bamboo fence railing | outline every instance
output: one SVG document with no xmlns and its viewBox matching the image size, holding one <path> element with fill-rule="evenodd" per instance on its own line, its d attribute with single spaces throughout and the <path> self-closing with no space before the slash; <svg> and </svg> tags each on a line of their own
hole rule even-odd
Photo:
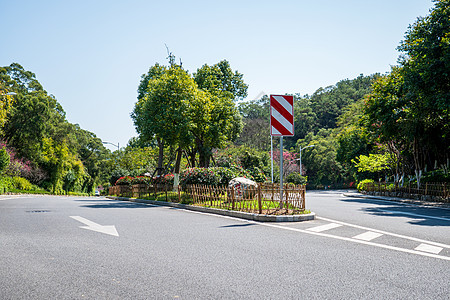
<svg viewBox="0 0 450 300">
<path fill-rule="evenodd" d="M 376 182 L 372 183 L 368 183 L 365 188 L 365 191 L 369 193 L 377 193 L 388 196 L 394 196 L 414 199 L 421 198 L 433 200 L 443 202 L 450 202 L 450 184 L 446 183 L 422 183 L 419 188 L 415 183 L 408 183 L 408 185 L 402 186 L 395 185 L 391 183 L 381 182 Z"/>
<path fill-rule="evenodd" d="M 174 190 L 172 186 L 159 184 L 153 185 L 140 184 L 131 186 L 114 186 L 109 188 L 109 195 L 115 195 L 124 197 L 145 198 L 153 198 L 170 202 L 187 203 L 200 206 L 253 213 L 266 214 L 293 214 L 305 211 L 305 186 L 301 185 L 287 185 L 283 186 L 282 194 L 278 184 L 261 184 L 244 188 L 232 188 L 225 186 L 194 185 L 180 186 Z"/>
</svg>

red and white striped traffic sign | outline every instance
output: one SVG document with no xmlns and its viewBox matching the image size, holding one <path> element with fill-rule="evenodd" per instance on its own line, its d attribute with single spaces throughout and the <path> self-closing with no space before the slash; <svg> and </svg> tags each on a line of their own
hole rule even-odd
<svg viewBox="0 0 450 300">
<path fill-rule="evenodd" d="M 281 95 L 270 95 L 270 112 L 271 136 L 294 136 L 294 128 L 293 105 L 293 96 Z"/>
</svg>

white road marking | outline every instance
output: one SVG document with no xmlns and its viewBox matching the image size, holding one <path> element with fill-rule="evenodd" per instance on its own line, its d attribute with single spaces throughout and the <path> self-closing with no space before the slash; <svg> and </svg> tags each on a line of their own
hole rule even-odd
<svg viewBox="0 0 450 300">
<path fill-rule="evenodd" d="M 442 220 L 450 222 L 450 219 L 448 218 L 439 217 L 426 215 L 417 214 L 413 213 L 397 211 L 388 210 L 380 209 L 376 209 L 379 211 L 387 212 L 393 214 L 398 214 L 409 215 L 413 216 L 418 217 L 429 219 L 433 219 Z"/>
<path fill-rule="evenodd" d="M 331 223 L 307 229 L 308 231 L 317 232 L 321 232 L 335 228 L 339 227 L 343 226 L 342 225 L 334 223 Z"/>
<path fill-rule="evenodd" d="M 179 208 L 178 209 L 190 213 L 206 215 L 227 219 L 259 225 L 263 226 L 292 231 L 313 235 L 341 240 L 351 242 L 387 249 L 407 253 L 450 261 L 450 257 L 427 252 L 414 250 L 376 243 L 373 242 L 338 236 L 320 232 L 316 232 L 294 228 L 281 225 L 262 222 L 258 222 L 229 216 L 225 216 L 209 213 L 200 212 Z M 443 246 L 443 248 L 450 248 L 450 245 L 447 245 L 434 242 L 426 241 L 419 239 L 382 231 L 361 226 L 333 220 L 321 217 L 317 217 L 315 218 L 339 224 L 380 233 L 389 235 L 391 236 L 403 238 L 415 241 L 420 241 L 424 243 Z M 168 209 L 170 207 L 164 207 Z"/>
<path fill-rule="evenodd" d="M 29 199 L 34 197 L 26 196 L 17 196 L 15 197 L 5 197 L 7 198 L 0 197 L 0 201 L 5 200 L 20 199 Z"/>
<path fill-rule="evenodd" d="M 244 222 L 269 227 L 298 232 L 313 235 L 341 240 L 351 242 L 372 246 L 396 251 L 429 257 L 450 261 L 450 257 L 427 252 L 423 251 L 420 251 L 404 248 L 371 242 L 372 241 L 366 241 L 353 238 L 342 237 L 321 232 L 315 232 L 308 230 L 299 229 L 281 225 L 269 223 L 252 221 L 228 216 L 224 216 L 213 214 L 184 210 L 191 213 L 204 214 Z M 445 248 L 450 248 L 450 245 L 446 245 L 438 243 L 426 241 L 410 237 L 395 234 L 381 231 L 357 225 L 350 224 L 338 221 L 330 220 L 334 223 L 353 227 L 358 228 L 402 238 L 417 241 L 423 241 L 424 243 L 431 244 L 441 245 Z M 316 217 L 317 219 L 328 220 L 330 219 L 320 217 Z"/>
<path fill-rule="evenodd" d="M 72 218 L 88 226 L 80 226 L 80 228 L 81 228 L 98 232 L 115 236 L 119 236 L 119 235 L 114 225 L 108 225 L 104 226 L 91 221 L 82 217 L 78 216 L 69 216 Z"/>
<path fill-rule="evenodd" d="M 450 245 L 429 241 L 424 240 L 416 238 L 398 234 L 388 232 L 371 228 L 366 227 L 352 224 L 335 220 L 330 219 L 322 217 L 317 217 L 316 215 L 316 219 L 318 219 L 343 225 L 352 227 L 369 231 L 377 232 L 382 234 L 389 235 L 395 237 L 406 239 L 418 242 L 420 243 L 424 243 L 434 245 L 439 247 L 448 248 L 450 249 Z"/>
<path fill-rule="evenodd" d="M 368 231 L 361 234 L 355 236 L 352 238 L 366 241 L 370 241 L 383 235 L 383 234 L 371 231 Z"/>
<path fill-rule="evenodd" d="M 415 250 L 427 252 L 435 254 L 439 254 L 443 249 L 443 248 L 430 245 L 422 243 L 423 244 L 421 244 L 415 248 Z"/>
<path fill-rule="evenodd" d="M 424 252 L 393 246 L 382 244 L 375 243 L 373 242 L 338 236 L 320 232 L 315 232 L 289 227 L 278 225 L 273 224 L 261 223 L 253 221 L 248 221 L 246 222 L 258 224 L 264 226 L 299 232 L 318 236 L 331 238 L 346 241 L 377 247 L 402 252 L 435 258 L 450 261 L 450 257 Z"/>
</svg>

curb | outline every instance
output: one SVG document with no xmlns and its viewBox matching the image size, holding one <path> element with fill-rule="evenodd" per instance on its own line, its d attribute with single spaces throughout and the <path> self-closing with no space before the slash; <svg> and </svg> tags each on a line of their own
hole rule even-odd
<svg viewBox="0 0 450 300">
<path fill-rule="evenodd" d="M 262 222 L 297 222 L 313 220 L 315 219 L 315 213 L 311 212 L 310 214 L 294 215 L 267 215 L 251 213 L 235 211 L 212 208 L 203 207 L 176 203 L 160 201 L 139 199 L 134 199 L 123 197 L 118 197 L 108 196 L 105 198 L 116 200 L 126 201 L 146 204 L 150 204 L 158 206 L 166 206 L 183 209 L 206 213 L 210 213 L 220 215 L 238 218 L 255 221 Z"/>
<path fill-rule="evenodd" d="M 401 198 L 389 197 L 385 196 L 381 196 L 367 195 L 359 193 L 358 194 L 354 193 L 343 193 L 342 195 L 346 197 L 354 198 L 358 198 L 371 199 L 388 201 L 404 203 L 416 205 L 428 206 L 440 208 L 450 209 L 450 204 L 443 202 L 430 202 L 418 200 L 409 199 Z"/>
</svg>

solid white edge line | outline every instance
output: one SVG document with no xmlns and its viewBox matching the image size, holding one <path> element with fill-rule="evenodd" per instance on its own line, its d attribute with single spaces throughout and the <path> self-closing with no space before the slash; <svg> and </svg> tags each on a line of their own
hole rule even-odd
<svg viewBox="0 0 450 300">
<path fill-rule="evenodd" d="M 445 248 L 450 248 L 450 245 L 429 241 L 424 240 L 412 237 L 402 235 L 388 232 L 371 228 L 366 227 L 352 224 L 334 220 L 322 217 L 317 217 L 316 215 L 316 219 L 318 219 L 330 222 L 341 224 L 347 226 L 365 230 L 379 233 L 396 237 L 400 238 L 407 239 L 418 242 L 423 243 L 429 244 Z"/>
</svg>

